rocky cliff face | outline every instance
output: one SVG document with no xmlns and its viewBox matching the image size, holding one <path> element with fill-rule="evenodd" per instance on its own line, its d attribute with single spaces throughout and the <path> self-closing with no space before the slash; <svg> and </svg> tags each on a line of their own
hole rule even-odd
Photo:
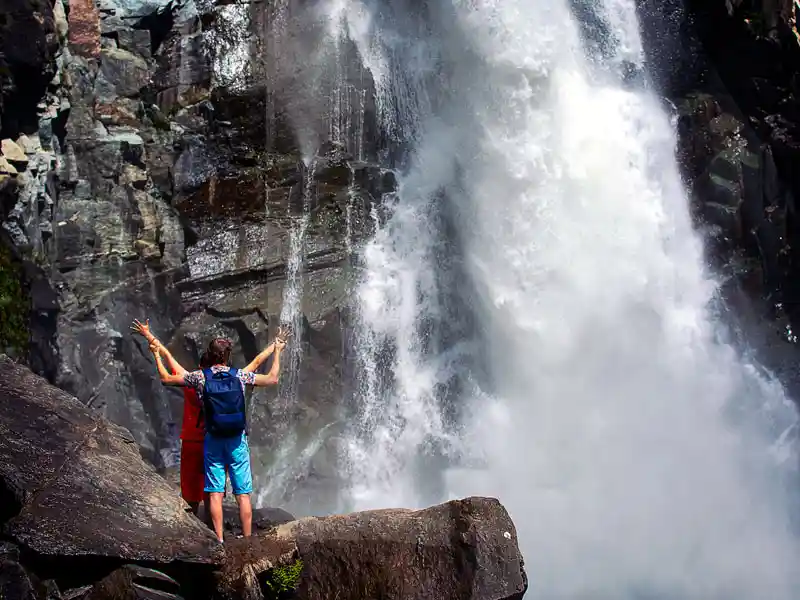
<svg viewBox="0 0 800 600">
<path fill-rule="evenodd" d="M 38 372 L 131 431 L 147 459 L 164 468 L 175 464 L 182 395 L 157 383 L 146 346 L 129 336 L 128 325 L 133 317 L 149 317 L 155 331 L 188 368 L 197 363 L 202 348 L 212 335 L 226 335 L 235 341 L 234 363 L 249 361 L 274 333 L 290 286 L 301 300 L 293 353 L 303 356 L 294 403 L 270 390 L 251 397 L 254 454 L 268 473 L 279 442 L 290 460 L 313 442 L 323 450 L 336 446 L 343 324 L 346 316 L 351 250 L 371 230 L 375 201 L 394 187 L 392 176 L 374 165 L 382 143 L 376 129 L 371 80 L 349 44 L 330 39 L 329 23 L 303 10 L 301 3 L 273 2 L 239 3 L 159 0 L 3 0 L 0 24 L 0 137 L 3 141 L 0 177 L 4 241 L 14 252 L 30 300 L 31 347 L 18 349 Z M 306 450 L 307 470 L 282 475 L 317 487 L 312 495 L 322 503 L 334 470 Z M 15 338 L 11 331 L 0 340 L 12 351 Z M 17 312 L 27 313 L 26 297 Z"/>
<path fill-rule="evenodd" d="M 800 382 L 795 344 L 800 323 L 800 226 L 795 199 L 800 197 L 800 128 L 800 106 L 797 89 L 800 54 L 793 1 L 684 0 L 658 3 L 642 0 L 641 5 L 649 46 L 648 55 L 658 85 L 673 105 L 678 137 L 678 157 L 690 196 L 694 220 L 706 238 L 709 257 L 722 281 L 720 312 L 735 320 L 735 327 L 768 366 L 776 371 L 795 395 Z"/>
</svg>

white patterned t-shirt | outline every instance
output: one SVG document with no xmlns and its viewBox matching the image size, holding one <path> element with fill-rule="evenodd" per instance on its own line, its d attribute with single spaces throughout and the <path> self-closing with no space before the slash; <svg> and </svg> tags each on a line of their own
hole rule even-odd
<svg viewBox="0 0 800 600">
<path fill-rule="evenodd" d="M 203 393 L 205 382 L 205 375 L 201 369 L 196 371 L 188 372 L 184 377 L 184 386 L 193 388 L 197 390 L 199 395 Z M 242 390 L 245 391 L 245 386 L 249 385 L 251 386 L 255 385 L 255 380 L 256 374 L 252 372 L 239 369 L 237 373 L 238 378 L 242 386 Z M 213 366 L 211 369 L 213 373 L 225 371 L 229 371 L 231 367 L 223 366 Z"/>
</svg>

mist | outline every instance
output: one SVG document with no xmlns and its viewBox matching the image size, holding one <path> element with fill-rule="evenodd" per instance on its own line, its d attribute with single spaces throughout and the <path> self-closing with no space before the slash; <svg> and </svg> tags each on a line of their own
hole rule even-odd
<svg viewBox="0 0 800 600">
<path fill-rule="evenodd" d="M 674 154 L 675 131 L 646 77 L 631 78 L 629 73 L 647 71 L 634 1 L 583 2 L 595 24 L 593 47 L 569 2 L 494 1 L 427 2 L 424 19 L 412 17 L 403 3 L 359 2 L 350 28 L 369 63 L 393 130 L 408 135 L 412 146 L 391 217 L 365 250 L 365 272 L 359 292 L 360 360 L 367 385 L 361 387 L 362 418 L 351 434 L 349 498 L 356 509 L 392 505 L 421 506 L 439 485 L 443 499 L 478 494 L 499 497 L 514 517 L 531 582 L 529 598 L 790 600 L 800 592 L 797 537 L 792 525 L 789 487 L 796 484 L 795 451 L 788 441 L 798 415 L 779 382 L 728 342 L 724 324 L 711 309 L 719 284 L 704 263 L 702 240 L 693 229 Z M 434 274 L 446 268 L 436 257 L 441 242 L 460 257 L 462 303 L 454 310 Z M 454 321 L 475 321 L 460 343 L 432 344 Z M 434 446 L 445 459 L 440 470 L 419 467 Z M 450 405 L 455 381 L 462 410 L 454 422 Z M 454 223 L 455 235 L 435 226 L 441 213 Z"/>
</svg>

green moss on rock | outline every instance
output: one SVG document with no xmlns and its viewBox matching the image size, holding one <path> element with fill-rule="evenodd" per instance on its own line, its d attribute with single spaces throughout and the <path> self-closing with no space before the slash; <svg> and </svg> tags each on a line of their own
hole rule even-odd
<svg viewBox="0 0 800 600">
<path fill-rule="evenodd" d="M 280 600 L 290 597 L 297 587 L 303 567 L 303 560 L 297 559 L 291 564 L 272 568 L 266 573 L 264 584 L 266 595 L 266 600 Z"/>
<path fill-rule="evenodd" d="M 29 326 L 30 302 L 22 281 L 22 273 L 20 265 L 16 263 L 7 248 L 0 244 L 0 352 L 4 351 L 9 353 L 18 355 L 24 353 L 27 349 L 29 341 Z"/>
</svg>

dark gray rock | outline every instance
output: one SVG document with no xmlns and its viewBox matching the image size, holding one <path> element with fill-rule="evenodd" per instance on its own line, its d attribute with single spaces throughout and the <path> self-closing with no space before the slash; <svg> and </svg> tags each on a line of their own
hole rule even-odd
<svg viewBox="0 0 800 600">
<path fill-rule="evenodd" d="M 4 559 L 0 559 L 0 597 L 4 600 L 39 600 L 32 582 L 29 575 L 22 565 L 12 560 Z"/>
<path fill-rule="evenodd" d="M 89 592 L 82 596 L 83 600 L 182 600 L 180 594 L 180 586 L 177 581 L 159 571 L 135 565 L 125 565 L 111 573 L 93 586 Z"/>
<path fill-rule="evenodd" d="M 137 96 L 143 88 L 150 83 L 150 71 L 149 66 L 145 59 L 124 49 L 112 48 L 114 49 L 103 49 L 101 53 L 100 71 L 95 82 L 94 97 L 101 101 L 114 98 L 118 96 L 131 97 Z"/>
<path fill-rule="evenodd" d="M 4 560 L 19 561 L 19 548 L 14 544 L 10 542 L 6 541 L 0 541 L 0 560 Z"/>
<path fill-rule="evenodd" d="M 49 579 L 40 583 L 39 588 L 39 596 L 44 600 L 63 600 L 60 590 L 55 580 Z"/>
<path fill-rule="evenodd" d="M 255 536 L 261 532 L 268 531 L 279 525 L 295 520 L 294 516 L 288 512 L 279 508 L 264 507 L 253 509 L 253 529 Z M 223 524 L 224 530 L 228 539 L 241 535 L 242 533 L 238 507 L 235 502 L 225 502 L 223 505 Z M 198 513 L 198 518 L 204 522 L 208 522 L 209 518 L 205 513 L 205 507 L 201 504 Z"/>
<path fill-rule="evenodd" d="M 693 126 L 694 145 L 699 150 L 705 145 L 712 156 L 720 138 L 738 139 L 733 145 L 744 145 L 748 152 L 741 159 L 741 178 L 737 183 L 743 199 L 740 209 L 741 237 L 723 245 L 726 252 L 739 251 L 762 272 L 761 282 L 754 291 L 756 298 L 764 298 L 778 317 L 788 319 L 789 331 L 796 330 L 800 319 L 800 286 L 797 274 L 800 267 L 796 200 L 800 195 L 800 98 L 797 94 L 796 77 L 800 51 L 792 23 L 793 8 L 790 0 L 774 2 L 733 2 L 692 0 L 685 4 L 695 32 L 705 52 L 706 70 L 699 79 L 706 94 L 707 114 L 701 120 L 706 123 L 703 133 Z M 702 173 L 704 160 L 696 165 Z"/>
<path fill-rule="evenodd" d="M 148 30 L 137 29 L 131 30 L 127 28 L 117 32 L 117 36 L 119 48 L 133 53 L 147 60 L 152 59 L 152 36 Z"/>
<path fill-rule="evenodd" d="M 0 356 L 0 426 L 5 433 L 0 440 L 0 488 L 15 507 L 5 515 L 4 535 L 38 556 L 80 560 L 145 561 L 156 563 L 188 562 L 212 565 L 219 561 L 219 547 L 210 531 L 186 512 L 184 504 L 166 482 L 140 458 L 136 445 L 128 432 L 89 410 L 75 399 L 4 356 Z"/>
</svg>

